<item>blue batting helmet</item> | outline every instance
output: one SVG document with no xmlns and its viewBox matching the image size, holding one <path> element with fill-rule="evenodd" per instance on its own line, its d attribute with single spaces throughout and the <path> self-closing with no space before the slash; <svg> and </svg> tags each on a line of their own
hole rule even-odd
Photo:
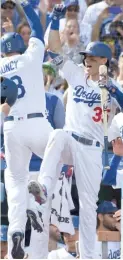
<svg viewBox="0 0 123 260">
<path fill-rule="evenodd" d="M 91 56 L 102 57 L 107 58 L 110 63 L 112 56 L 112 52 L 109 46 L 106 44 L 102 42 L 98 41 L 94 42 L 90 42 L 87 46 L 85 51 L 81 51 L 80 54 L 81 54 L 85 56 L 86 56 L 86 54 L 90 55 Z"/>
<path fill-rule="evenodd" d="M 11 32 L 4 34 L 1 39 L 0 42 L 1 40 L 1 52 L 7 54 L 7 53 L 11 53 L 15 52 L 20 53 L 22 54 L 25 50 L 26 49 L 24 43 L 23 39 L 20 34 L 14 32 Z"/>
<path fill-rule="evenodd" d="M 3 77 L 1 77 L 1 104 L 5 103 L 6 99 L 9 106 L 13 106 L 16 101 L 18 94 L 18 88 L 16 84 L 11 80 L 7 78 Z"/>
</svg>

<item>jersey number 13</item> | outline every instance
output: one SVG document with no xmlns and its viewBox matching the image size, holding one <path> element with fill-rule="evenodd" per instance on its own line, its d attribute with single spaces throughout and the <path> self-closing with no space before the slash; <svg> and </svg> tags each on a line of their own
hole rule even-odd
<svg viewBox="0 0 123 260">
<path fill-rule="evenodd" d="M 11 76 L 11 80 L 15 82 L 18 87 L 18 99 L 23 98 L 26 92 L 24 87 L 22 81 L 21 77 L 20 77 L 16 75 L 12 77 Z"/>
</svg>

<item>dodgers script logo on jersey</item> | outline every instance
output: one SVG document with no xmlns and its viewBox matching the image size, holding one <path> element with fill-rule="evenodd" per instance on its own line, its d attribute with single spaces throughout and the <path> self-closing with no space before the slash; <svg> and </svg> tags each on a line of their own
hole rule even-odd
<svg viewBox="0 0 123 260">
<path fill-rule="evenodd" d="M 80 102 L 87 103 L 89 107 L 92 107 L 94 103 L 95 105 L 96 103 L 99 104 L 101 103 L 101 96 L 98 92 L 97 94 L 93 89 L 91 92 L 87 92 L 84 88 L 84 86 L 79 85 L 75 87 L 73 93 L 73 99 L 76 103 Z M 108 94 L 108 98 L 107 102 L 109 103 L 111 100 L 110 94 Z"/>
<path fill-rule="evenodd" d="M 120 259 L 121 249 L 115 251 L 111 250 L 110 249 L 110 253 L 108 255 L 108 259 Z"/>
</svg>

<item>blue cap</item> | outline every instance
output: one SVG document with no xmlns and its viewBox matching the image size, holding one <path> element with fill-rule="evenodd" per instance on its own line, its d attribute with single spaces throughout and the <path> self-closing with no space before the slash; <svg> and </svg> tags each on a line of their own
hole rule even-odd
<svg viewBox="0 0 123 260">
<path fill-rule="evenodd" d="M 77 216 L 73 215 L 72 218 L 73 225 L 75 229 L 79 229 L 79 216 Z"/>
<path fill-rule="evenodd" d="M 105 201 L 101 203 L 100 203 L 97 209 L 97 213 L 103 214 L 107 214 L 116 212 L 118 209 L 117 207 L 113 202 L 109 201 Z"/>
<path fill-rule="evenodd" d="M 107 31 L 104 27 L 103 29 L 100 36 L 101 39 L 104 38 L 108 37 L 114 39 L 116 39 L 117 35 L 116 32 Z"/>
<path fill-rule="evenodd" d="M 4 225 L 0 225 L 0 241 L 7 241 L 7 238 L 8 226 Z"/>
<path fill-rule="evenodd" d="M 86 51 L 82 51 L 79 53 L 85 56 L 87 54 L 91 56 L 103 57 L 107 58 L 109 62 L 110 62 L 110 61 L 112 57 L 112 52 L 110 47 L 108 47 L 110 46 L 104 43 L 99 41 L 94 41 L 96 42 L 90 42 L 87 46 L 85 50 Z"/>
<path fill-rule="evenodd" d="M 72 5 L 78 6 L 79 5 L 78 0 L 65 0 L 64 4 L 67 9 L 69 6 L 74 6 Z"/>
</svg>

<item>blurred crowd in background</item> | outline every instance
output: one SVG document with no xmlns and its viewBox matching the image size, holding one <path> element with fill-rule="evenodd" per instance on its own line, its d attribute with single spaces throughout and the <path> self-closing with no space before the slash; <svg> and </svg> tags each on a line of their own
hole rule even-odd
<svg viewBox="0 0 123 260">
<path fill-rule="evenodd" d="M 57 96 L 66 109 L 67 103 L 67 92 L 68 84 L 58 73 L 57 68 L 51 64 L 51 56 L 48 39 L 52 12 L 54 5 L 63 3 L 66 7 L 66 12 L 65 17 L 60 20 L 60 26 L 59 33 L 63 52 L 66 57 L 70 57 L 76 63 L 81 65 L 82 61 L 82 56 L 78 53 L 84 50 L 90 41 L 101 41 L 108 44 L 111 48 L 113 56 L 108 72 L 109 76 L 113 78 L 123 86 L 123 0 L 64 0 L 29 0 L 32 6 L 39 17 L 44 29 L 45 49 L 45 53 L 43 66 L 44 76 L 45 90 Z M 75 179 L 74 174 L 74 169 L 71 167 L 66 167 L 63 171 L 59 180 L 59 185 L 54 194 L 52 205 L 50 232 L 49 251 L 49 259 L 54 258 L 63 258 L 65 247 L 67 247 L 69 252 L 71 252 L 71 257 L 68 255 L 64 258 L 70 258 L 80 257 L 77 255 L 79 216 L 79 205 Z M 97 230 L 104 226 L 104 230 L 120 230 L 120 227 L 114 223 L 113 214 L 121 208 L 121 193 L 120 189 L 115 189 L 111 186 L 101 185 L 99 196 L 97 215 Z M 1 34 L 3 35 L 8 32 L 18 32 L 23 37 L 25 45 L 25 51 L 27 47 L 30 35 L 30 28 L 27 22 L 22 9 L 17 0 L 1 0 Z M 7 229 L 8 225 L 7 212 L 7 203 L 4 185 L 4 171 L 6 166 L 5 164 L 3 138 L 3 134 L 1 137 L 1 193 L 1 211 L 2 209 L 1 229 L 2 259 L 7 254 Z M 60 207 L 56 209 L 57 199 L 60 206 L 62 196 L 58 196 L 61 186 L 65 181 L 63 176 L 67 177 L 68 183 L 72 183 L 71 194 L 67 194 L 68 189 L 65 188 L 64 196 L 68 196 L 73 201 L 74 207 L 71 202 L 65 209 L 65 213 L 61 211 Z M 120 242 L 114 245 L 110 245 L 110 249 L 109 258 L 120 258 Z M 27 222 L 25 245 L 28 249 L 30 239 L 31 227 L 29 220 Z M 101 258 L 101 250 L 98 242 L 96 253 L 95 258 Z M 66 225 L 61 225 L 62 222 L 67 223 L 67 219 L 71 219 L 71 223 L 66 233 Z M 112 158 L 112 148 L 109 143 L 109 157 Z M 34 173 L 40 169 L 30 167 L 30 171 Z M 57 257 L 52 250 L 55 250 L 60 247 Z M 33 161 L 35 166 L 38 162 L 36 156 Z M 123 169 L 123 160 L 120 164 L 120 169 Z M 76 233 L 73 235 L 72 229 L 73 227 Z M 55 219 L 52 218 L 53 213 L 55 215 Z M 70 211 L 67 213 L 66 209 Z"/>
</svg>

